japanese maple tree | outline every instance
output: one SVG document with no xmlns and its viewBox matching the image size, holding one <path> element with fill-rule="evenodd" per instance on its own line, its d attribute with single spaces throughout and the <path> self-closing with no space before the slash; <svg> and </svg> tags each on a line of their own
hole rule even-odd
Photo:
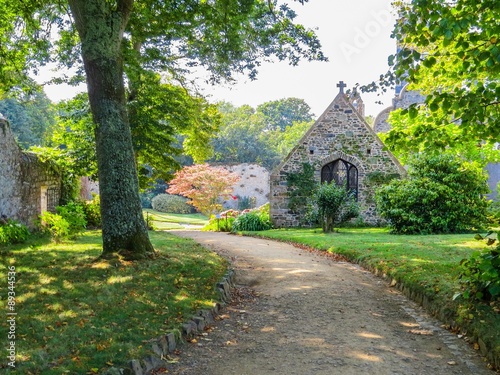
<svg viewBox="0 0 500 375">
<path fill-rule="evenodd" d="M 232 186 L 241 178 L 236 174 L 231 172 L 221 167 L 216 167 L 205 164 L 197 164 L 199 165 L 188 166 L 184 168 L 176 173 L 174 179 L 170 181 L 167 192 L 171 194 L 176 194 L 184 196 L 190 199 L 188 203 L 192 205 L 204 214 L 210 215 L 222 209 L 221 199 L 229 197 L 232 191 Z"/>
</svg>

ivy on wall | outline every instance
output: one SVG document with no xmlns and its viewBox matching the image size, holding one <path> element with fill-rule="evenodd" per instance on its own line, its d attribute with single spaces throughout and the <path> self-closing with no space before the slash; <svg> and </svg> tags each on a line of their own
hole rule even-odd
<svg viewBox="0 0 500 375">
<path fill-rule="evenodd" d="M 298 172 L 289 172 L 287 175 L 287 179 L 289 200 L 288 207 L 294 213 L 305 213 L 312 196 L 318 185 L 314 177 L 314 167 L 308 163 L 302 163 L 302 171 Z"/>
</svg>

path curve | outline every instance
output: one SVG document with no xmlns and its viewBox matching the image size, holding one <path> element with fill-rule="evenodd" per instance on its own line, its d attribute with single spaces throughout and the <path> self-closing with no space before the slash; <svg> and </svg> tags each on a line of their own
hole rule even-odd
<svg viewBox="0 0 500 375">
<path fill-rule="evenodd" d="M 174 235 L 191 238 L 208 248 L 229 259 L 236 271 L 237 295 L 235 299 L 209 333 L 205 333 L 191 343 L 182 347 L 178 363 L 169 368 L 169 374 L 188 375 L 267 375 L 271 374 L 286 375 L 330 375 L 334 374 L 407 375 L 494 374 L 474 350 L 463 340 L 441 328 L 438 322 L 427 316 L 420 308 L 382 280 L 353 264 L 333 261 L 327 257 L 304 251 L 290 245 L 274 241 L 212 232 L 186 231 L 172 231 Z"/>
</svg>

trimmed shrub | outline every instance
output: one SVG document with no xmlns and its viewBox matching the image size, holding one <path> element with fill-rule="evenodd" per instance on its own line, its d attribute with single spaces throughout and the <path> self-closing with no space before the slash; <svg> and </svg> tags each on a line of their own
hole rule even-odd
<svg viewBox="0 0 500 375">
<path fill-rule="evenodd" d="M 49 233 L 54 241 L 59 242 L 64 239 L 76 237 L 85 230 L 87 223 L 82 203 L 70 202 L 64 206 L 56 206 L 56 212 L 58 213 L 44 212 L 40 217 L 42 230 L 43 230 Z"/>
<path fill-rule="evenodd" d="M 82 206 L 85 216 L 87 223 L 87 227 L 96 228 L 101 228 L 102 224 L 100 208 L 100 199 L 99 195 L 94 195 L 93 199 L 90 201 L 83 202 Z"/>
<path fill-rule="evenodd" d="M 0 245 L 8 245 L 17 243 L 21 243 L 26 241 L 30 234 L 29 230 L 26 226 L 19 222 L 11 219 L 6 220 L 2 219 L 0 222 Z"/>
<path fill-rule="evenodd" d="M 449 155 L 429 156 L 420 155 L 410 166 L 408 178 L 403 180 L 394 181 L 376 191 L 377 207 L 382 217 L 388 220 L 393 233 L 405 234 L 460 233 L 484 227 L 486 223 L 488 202 L 484 196 L 488 191 L 485 173 L 480 167 Z"/>
<path fill-rule="evenodd" d="M 180 196 L 167 194 L 161 194 L 154 197 L 151 202 L 154 210 L 161 212 L 169 213 L 186 214 L 193 212 L 193 207 L 187 203 L 188 199 Z"/>
<path fill-rule="evenodd" d="M 319 220 L 322 226 L 323 232 L 328 233 L 333 231 L 334 227 L 358 216 L 359 214 L 359 206 L 353 193 L 349 192 L 344 186 L 339 186 L 334 183 L 322 183 L 315 193 L 315 200 L 317 207 Z"/>
</svg>

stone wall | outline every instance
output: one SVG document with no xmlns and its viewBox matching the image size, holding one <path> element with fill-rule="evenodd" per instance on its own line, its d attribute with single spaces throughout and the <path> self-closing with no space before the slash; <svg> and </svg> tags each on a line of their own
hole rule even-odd
<svg viewBox="0 0 500 375">
<path fill-rule="evenodd" d="M 88 201 L 93 199 L 94 195 L 99 195 L 99 183 L 93 180 L 88 177 L 85 176 L 80 178 L 80 199 L 87 201 Z"/>
<path fill-rule="evenodd" d="M 4 215 L 8 218 L 17 220 L 31 227 L 35 226 L 35 221 L 42 212 L 46 210 L 53 211 L 59 202 L 61 180 L 54 165 L 40 161 L 34 153 L 23 152 L 16 142 L 8 122 L 0 118 L 0 215 Z"/>
<path fill-rule="evenodd" d="M 229 166 L 222 166 L 231 172 L 239 175 L 240 179 L 233 187 L 232 196 L 247 197 L 251 199 L 255 208 L 261 206 L 269 201 L 269 171 L 265 168 L 256 164 L 249 164 L 246 163 Z M 238 200 L 230 199 L 223 202 L 224 209 L 238 209 Z"/>
<path fill-rule="evenodd" d="M 275 227 L 294 227 L 300 225 L 303 213 L 294 213 L 288 208 L 289 196 L 287 181 L 287 174 L 301 172 L 303 163 L 308 163 L 314 167 L 316 180 L 321 182 L 321 170 L 323 166 L 338 159 L 342 159 L 354 165 L 358 171 L 358 201 L 360 205 L 362 218 L 366 223 L 376 224 L 381 221 L 376 211 L 373 196 L 373 187 L 370 183 L 370 176 L 375 172 L 384 175 L 403 175 L 407 173 L 390 152 L 383 150 L 383 143 L 351 104 L 344 93 L 340 92 L 321 117 L 317 120 L 287 157 L 271 174 L 270 181 L 271 218 Z"/>
</svg>

